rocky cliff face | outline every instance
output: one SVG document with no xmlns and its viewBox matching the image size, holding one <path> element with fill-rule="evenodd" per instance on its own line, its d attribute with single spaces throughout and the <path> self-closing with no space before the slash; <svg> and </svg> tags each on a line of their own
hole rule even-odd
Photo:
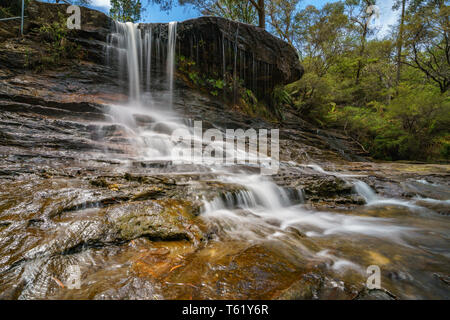
<svg viewBox="0 0 450 320">
<path fill-rule="evenodd" d="M 227 73 L 242 80 L 245 87 L 253 90 L 258 97 L 269 96 L 274 86 L 288 84 L 301 78 L 304 71 L 299 62 L 299 58 L 294 48 L 287 43 L 275 37 L 266 31 L 253 26 L 217 17 L 203 17 L 196 19 L 185 21 L 179 24 L 178 34 L 180 47 L 180 53 L 196 62 L 203 72 L 225 78 Z"/>
<path fill-rule="evenodd" d="M 275 37 L 266 31 L 253 26 L 217 17 L 203 17 L 178 23 L 177 32 L 177 54 L 196 62 L 200 72 L 212 78 L 222 79 L 227 76 L 241 80 L 247 88 L 255 91 L 256 96 L 263 98 L 269 96 L 274 86 L 286 84 L 300 79 L 304 72 L 295 49 L 285 42 Z M 112 22 L 110 18 L 101 12 L 81 7 L 81 30 L 72 30 L 69 37 L 82 47 L 86 52 L 85 60 L 97 63 L 104 63 L 104 55 L 107 36 L 112 30 Z M 66 12 L 68 5 L 64 4 L 53 5 L 36 1 L 31 1 L 27 8 L 27 16 L 25 29 L 28 34 L 33 33 L 45 23 L 50 23 L 69 16 Z M 153 28 L 154 39 L 158 39 L 166 46 L 167 40 L 167 24 L 140 24 L 141 29 Z M 4 38 L 11 37 L 11 33 L 0 33 Z M 7 60 L 1 62 L 12 66 Z"/>
</svg>

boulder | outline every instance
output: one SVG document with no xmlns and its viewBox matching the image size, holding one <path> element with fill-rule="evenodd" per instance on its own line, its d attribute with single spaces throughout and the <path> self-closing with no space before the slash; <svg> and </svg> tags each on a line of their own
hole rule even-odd
<svg viewBox="0 0 450 320">
<path fill-rule="evenodd" d="M 299 61 L 299 57 L 294 47 L 264 30 L 255 26 L 234 21 L 219 17 L 206 16 L 198 18 L 187 20 L 177 24 L 177 53 L 193 62 L 199 73 L 213 80 L 236 79 L 243 81 L 245 87 L 251 90 L 259 98 L 268 98 L 276 85 L 284 85 L 298 80 L 302 77 L 304 70 Z M 168 24 L 142 24 L 138 27 L 144 30 L 152 30 L 153 39 L 158 39 L 165 43 L 167 42 Z"/>
<path fill-rule="evenodd" d="M 290 44 L 255 26 L 234 21 L 219 17 L 212 17 L 208 16 L 185 21 L 179 24 L 177 33 L 181 47 L 180 50 L 187 55 L 191 55 L 192 45 L 197 41 L 198 46 L 204 45 L 200 52 L 201 64 L 209 64 L 222 71 L 225 57 L 225 63 L 233 63 L 234 59 L 229 62 L 230 58 L 234 58 L 234 49 L 237 55 L 236 60 L 238 71 L 243 77 L 252 76 L 257 79 L 265 77 L 269 77 L 268 81 L 274 84 L 287 84 L 296 81 L 302 77 L 304 70 L 299 61 L 299 57 L 296 51 Z M 254 74 L 253 66 L 260 74 Z"/>
</svg>

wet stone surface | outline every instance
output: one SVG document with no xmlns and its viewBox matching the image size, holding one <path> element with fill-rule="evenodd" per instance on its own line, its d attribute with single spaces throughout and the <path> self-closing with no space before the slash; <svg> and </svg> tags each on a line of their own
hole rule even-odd
<svg viewBox="0 0 450 320">
<path fill-rule="evenodd" d="M 0 299 L 376 299 L 449 299 L 450 166 L 446 165 L 372 162 L 349 137 L 338 132 L 319 130 L 292 114 L 282 123 L 272 123 L 233 111 L 216 99 L 192 90 L 176 78 L 172 112 L 167 115 L 166 78 L 154 77 L 153 92 L 145 92 L 141 105 L 126 104 L 125 81 L 117 78 L 114 68 L 94 59 L 37 74 L 23 68 L 23 51 L 37 45 L 31 34 L 23 39 L 0 38 L 0 62 L 9 61 L 0 71 Z M 167 134 L 175 127 L 188 126 L 195 121 L 203 121 L 204 128 L 280 128 L 280 169 L 273 176 L 263 177 L 249 165 L 218 166 L 178 162 L 168 156 L 171 144 Z M 381 290 L 366 290 L 367 268 L 372 265 L 380 266 Z M 88 47 L 94 58 L 101 53 L 96 45 L 105 40 L 97 36 Z M 69 288 L 67 282 L 75 270 L 80 282 L 80 288 Z M 104 27 L 90 26 L 85 32 L 107 36 Z"/>
</svg>

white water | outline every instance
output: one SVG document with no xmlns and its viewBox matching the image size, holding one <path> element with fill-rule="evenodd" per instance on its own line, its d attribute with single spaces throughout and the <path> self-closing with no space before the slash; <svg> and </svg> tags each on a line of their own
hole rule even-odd
<svg viewBox="0 0 450 320">
<path fill-rule="evenodd" d="M 177 22 L 170 22 L 168 32 L 168 44 L 167 67 L 167 74 L 169 86 L 169 106 L 172 107 L 173 105 L 173 93 L 174 75 L 175 61 L 176 39 L 177 26 Z"/>
<path fill-rule="evenodd" d="M 354 184 L 356 192 L 365 199 L 367 206 L 377 206 L 390 205 L 407 207 L 411 209 L 420 209 L 424 210 L 425 208 L 416 204 L 417 201 L 432 202 L 441 202 L 443 201 L 432 199 L 423 199 L 417 198 L 410 201 L 392 198 L 385 198 L 378 195 L 368 186 L 365 182 L 357 180 Z"/>
<path fill-rule="evenodd" d="M 283 235 L 285 231 L 292 227 L 304 232 L 307 237 L 318 237 L 339 234 L 357 234 L 386 239 L 397 242 L 402 243 L 401 237 L 413 229 L 392 225 L 393 220 L 377 218 L 356 216 L 310 210 L 299 204 L 295 205 L 284 189 L 279 187 L 270 180 L 257 175 L 219 176 L 220 181 L 244 186 L 246 190 L 233 195 L 227 194 L 224 199 L 218 198 L 211 202 L 205 202 L 203 216 L 220 225 L 234 238 L 243 238 L 251 240 L 263 240 L 268 238 L 279 237 Z M 300 194 L 297 199 L 302 199 Z"/>
<path fill-rule="evenodd" d="M 130 102 L 138 103 L 142 104 L 143 90 L 147 93 L 151 93 L 152 77 L 152 73 L 157 72 L 161 69 L 160 64 L 163 58 L 163 52 L 162 48 L 165 44 L 167 48 L 166 65 L 166 69 L 169 99 L 166 102 L 166 108 L 170 108 L 172 99 L 171 97 L 174 87 L 174 80 L 175 58 L 176 42 L 177 22 L 171 22 L 168 26 L 167 43 L 161 43 L 161 35 L 154 37 L 152 27 L 141 28 L 138 24 L 130 23 L 114 22 L 113 32 L 108 36 L 106 49 L 107 63 L 111 65 L 118 63 L 119 69 L 119 79 L 128 79 L 128 85 Z M 153 65 L 152 61 L 156 61 L 156 65 Z M 152 69 L 156 67 L 156 72 Z"/>
<path fill-rule="evenodd" d="M 129 96 L 133 99 L 140 99 L 140 83 L 139 74 L 138 51 L 138 36 L 140 33 L 138 32 L 137 25 L 130 22 L 124 23 L 117 22 L 114 24 L 116 31 L 110 39 L 116 42 L 119 49 L 119 56 L 118 54 L 119 63 L 122 67 L 126 63 L 128 69 L 127 72 L 129 84 Z"/>
<path fill-rule="evenodd" d="M 152 44 L 153 40 L 152 29 L 150 26 L 149 30 L 146 30 L 144 43 L 146 54 L 146 89 L 149 93 L 150 91 L 151 83 L 151 79 L 152 59 Z"/>
</svg>

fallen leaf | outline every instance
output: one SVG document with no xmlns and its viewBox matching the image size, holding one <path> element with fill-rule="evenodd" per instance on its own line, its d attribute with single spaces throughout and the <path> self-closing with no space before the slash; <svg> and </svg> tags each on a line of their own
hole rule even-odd
<svg viewBox="0 0 450 320">
<path fill-rule="evenodd" d="M 61 288 L 65 288 L 64 284 L 59 280 L 57 278 L 53 277 L 51 277 Z"/>
<path fill-rule="evenodd" d="M 173 271 L 178 268 L 183 266 L 183 264 L 182 264 L 175 266 L 170 269 L 169 273 Z"/>
</svg>

